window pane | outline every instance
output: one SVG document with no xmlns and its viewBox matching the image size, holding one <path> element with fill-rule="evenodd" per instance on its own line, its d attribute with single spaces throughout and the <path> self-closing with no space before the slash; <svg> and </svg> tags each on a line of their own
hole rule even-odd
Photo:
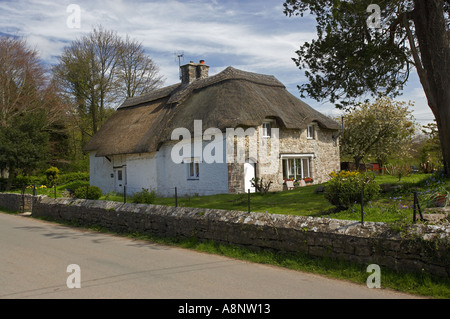
<svg viewBox="0 0 450 319">
<path fill-rule="evenodd" d="M 267 122 L 262 124 L 263 130 L 263 137 L 270 137 L 271 135 L 271 123 L 270 123 Z"/>
<path fill-rule="evenodd" d="M 293 178 L 295 175 L 295 164 L 293 159 L 289 159 L 288 161 L 289 165 L 289 178 Z"/>
<path fill-rule="evenodd" d="M 303 158 L 305 159 L 302 159 L 303 172 L 303 176 L 304 178 L 306 177 L 310 177 L 309 163 L 309 159 L 307 158 Z"/>
<path fill-rule="evenodd" d="M 190 165 L 189 168 L 189 176 L 192 177 L 194 176 L 194 163 L 191 162 L 189 165 Z"/>
<path fill-rule="evenodd" d="M 282 160 L 283 170 L 283 179 L 288 179 L 288 161 L 285 159 Z"/>
</svg>

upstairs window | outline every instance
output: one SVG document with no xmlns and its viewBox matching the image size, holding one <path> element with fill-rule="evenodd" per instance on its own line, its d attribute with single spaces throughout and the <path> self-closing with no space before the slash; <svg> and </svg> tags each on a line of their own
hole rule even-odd
<svg viewBox="0 0 450 319">
<path fill-rule="evenodd" d="M 271 136 L 271 129 L 272 125 L 271 122 L 266 121 L 268 122 L 262 122 L 262 136 L 265 138 L 270 138 Z"/>
<path fill-rule="evenodd" d="M 307 130 L 307 139 L 315 139 L 315 126 L 311 124 L 312 125 L 308 125 Z"/>
</svg>

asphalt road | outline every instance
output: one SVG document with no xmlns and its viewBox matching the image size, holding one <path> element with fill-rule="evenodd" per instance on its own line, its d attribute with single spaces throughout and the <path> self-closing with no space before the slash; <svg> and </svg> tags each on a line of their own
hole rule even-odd
<svg viewBox="0 0 450 319">
<path fill-rule="evenodd" d="M 0 213 L 0 298 L 5 299 L 33 298 L 58 299 L 136 298 L 167 299 L 269 299 L 370 298 L 412 298 L 413 296 L 398 293 L 383 289 L 378 289 L 300 272 L 235 260 L 228 258 L 106 234 L 72 228 L 23 216 Z M 79 265 L 79 271 L 75 270 L 68 271 L 68 265 Z M 79 278 L 80 288 L 68 288 L 68 277 L 70 286 L 74 286 Z"/>
</svg>

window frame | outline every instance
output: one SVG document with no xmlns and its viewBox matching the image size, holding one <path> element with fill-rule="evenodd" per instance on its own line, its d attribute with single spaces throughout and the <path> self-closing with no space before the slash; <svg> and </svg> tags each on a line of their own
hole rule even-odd
<svg viewBox="0 0 450 319">
<path fill-rule="evenodd" d="M 314 156 L 309 154 L 303 155 L 298 155 L 288 156 L 282 157 L 282 167 L 283 171 L 282 174 L 284 180 L 290 180 L 292 179 L 297 180 L 301 180 L 307 178 L 313 178 L 312 173 L 312 160 Z"/>
<path fill-rule="evenodd" d="M 189 158 L 184 160 L 184 163 L 188 164 L 187 167 L 187 180 L 199 180 L 200 178 L 200 162 L 198 159 L 194 158 Z"/>
<path fill-rule="evenodd" d="M 265 138 L 271 138 L 272 136 L 271 132 L 272 126 L 272 121 L 270 121 L 264 120 L 262 124 L 262 137 Z"/>
<path fill-rule="evenodd" d="M 314 140 L 316 136 L 316 132 L 315 125 L 313 124 L 311 124 L 307 126 L 307 139 L 312 140 Z"/>
</svg>

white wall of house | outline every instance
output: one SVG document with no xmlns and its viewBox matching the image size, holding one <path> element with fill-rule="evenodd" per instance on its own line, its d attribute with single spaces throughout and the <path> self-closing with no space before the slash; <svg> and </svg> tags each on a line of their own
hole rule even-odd
<svg viewBox="0 0 450 319">
<path fill-rule="evenodd" d="M 113 165 L 112 161 L 111 161 L 104 157 L 96 157 L 94 152 L 89 153 L 90 161 L 90 185 L 99 187 L 104 194 L 109 193 L 114 191 L 114 175 L 112 177 L 111 174 L 114 174 Z"/>
<path fill-rule="evenodd" d="M 157 159 L 156 152 L 151 154 L 136 154 L 128 155 L 126 160 L 127 178 L 127 194 L 132 194 L 141 191 L 144 189 L 153 190 L 157 191 L 158 187 L 157 181 L 158 183 Z"/>
<path fill-rule="evenodd" d="M 226 161 L 226 144 L 224 139 L 208 141 L 202 141 L 202 150 L 208 152 L 212 148 L 222 152 L 222 158 L 220 162 L 207 163 L 203 157 L 204 152 L 202 153 L 200 162 L 200 157 L 191 150 L 191 155 L 182 153 L 183 163 L 175 163 L 172 156 L 172 149 L 178 142 L 173 142 L 165 144 L 158 152 L 157 159 L 158 185 L 157 194 L 164 196 L 174 196 L 176 186 L 178 196 L 211 195 L 221 193 L 228 193 L 228 169 Z M 198 176 L 190 177 L 191 160 L 195 160 L 194 161 L 195 173 L 198 167 Z M 188 141 L 188 145 L 193 145 Z M 196 161 L 199 165 L 195 165 Z"/>
</svg>

